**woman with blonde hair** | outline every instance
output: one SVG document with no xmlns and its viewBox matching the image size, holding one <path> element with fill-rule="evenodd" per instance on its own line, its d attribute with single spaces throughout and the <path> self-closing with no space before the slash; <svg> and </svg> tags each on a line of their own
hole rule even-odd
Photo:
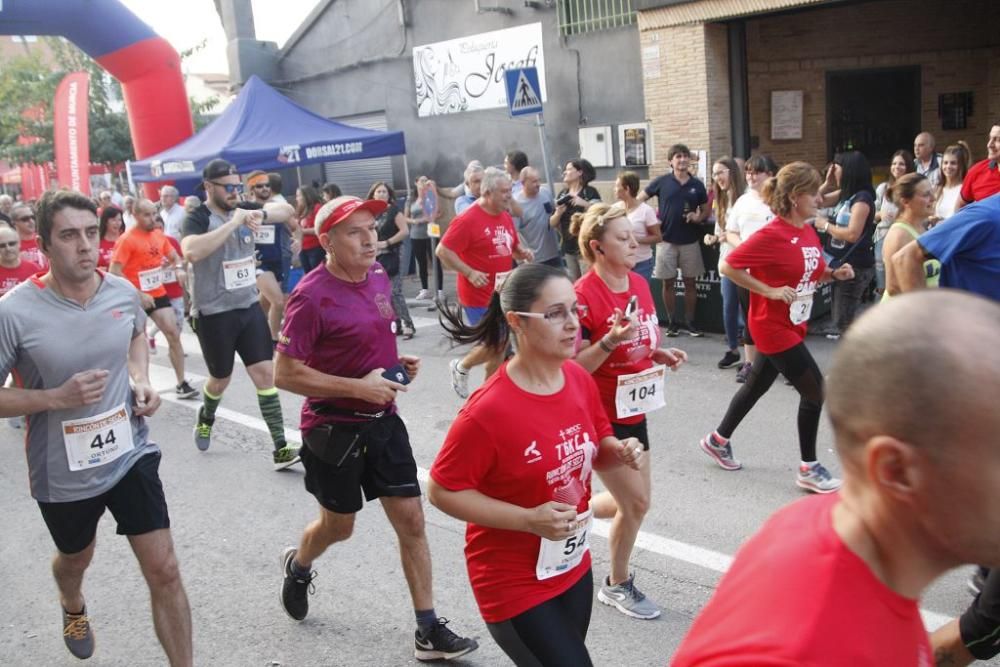
<svg viewBox="0 0 1000 667">
<path fill-rule="evenodd" d="M 743 466 L 733 457 L 730 439 L 734 431 L 760 398 L 769 390 L 779 373 L 791 382 L 800 396 L 798 419 L 800 458 L 796 482 L 799 487 L 818 493 L 831 493 L 842 485 L 816 458 L 816 442 L 823 399 L 823 375 L 804 342 L 815 290 L 822 281 L 853 279 L 853 268 L 846 262 L 833 271 L 825 262 L 819 237 L 808 221 L 816 216 L 821 178 L 813 167 L 803 162 L 793 162 L 779 170 L 777 176 L 768 180 L 761 194 L 776 217 L 730 253 L 720 266 L 721 273 L 751 292 L 748 324 L 757 347 L 757 355 L 745 384 L 736 392 L 720 425 L 700 441 L 701 450 L 725 470 L 738 470 Z"/>
<path fill-rule="evenodd" d="M 898 180 L 893 187 L 893 195 L 900 212 L 886 235 L 882 248 L 883 259 L 886 269 L 886 289 L 882 297 L 883 302 L 899 292 L 898 284 L 890 258 L 901 248 L 927 231 L 934 204 L 933 188 L 929 179 L 922 174 L 910 173 Z M 941 265 L 938 260 L 932 259 L 924 262 L 928 286 L 937 286 Z"/>
<path fill-rule="evenodd" d="M 960 141 L 955 144 L 949 145 L 944 151 L 941 162 L 941 179 L 934 191 L 935 205 L 929 220 L 929 225 L 932 226 L 947 219 L 956 212 L 960 197 L 961 187 L 969 168 L 970 160 L 970 153 L 968 145 L 964 141 Z"/>
<path fill-rule="evenodd" d="M 606 414 L 616 437 L 622 440 L 636 437 L 648 454 L 650 445 L 646 414 L 664 406 L 663 383 L 665 367 L 675 370 L 687 359 L 685 352 L 672 348 L 659 348 L 661 337 L 653 298 L 647 281 L 634 270 L 638 245 L 624 203 L 590 205 L 586 212 L 573 214 L 570 231 L 578 239 L 580 255 L 592 268 L 574 284 L 580 316 L 581 344 L 575 360 L 594 376 Z M 595 517 L 612 519 L 609 537 L 611 570 L 600 586 L 597 599 L 631 617 L 649 619 L 660 616 L 660 608 L 639 591 L 629 570 L 631 552 L 651 500 L 651 476 L 648 455 L 638 470 L 622 467 L 597 472 L 608 491 L 595 497 L 593 503 Z"/>
<path fill-rule="evenodd" d="M 705 237 L 706 245 L 719 245 L 719 264 L 734 246 L 728 242 L 726 231 L 728 214 L 737 200 L 743 195 L 747 188 L 743 171 L 732 157 L 722 157 L 715 162 L 712 167 L 713 192 L 714 196 L 712 205 L 715 221 L 713 233 Z M 740 309 L 736 284 L 722 275 L 720 285 L 722 301 L 724 330 L 727 343 L 727 351 L 717 365 L 722 370 L 740 365 L 739 343 Z"/>
</svg>

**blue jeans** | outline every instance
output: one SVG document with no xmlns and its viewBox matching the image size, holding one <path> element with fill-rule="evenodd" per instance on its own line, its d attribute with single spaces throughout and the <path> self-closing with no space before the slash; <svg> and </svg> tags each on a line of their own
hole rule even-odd
<svg viewBox="0 0 1000 667">
<path fill-rule="evenodd" d="M 654 258 L 652 258 L 638 262 L 632 270 L 645 278 L 648 283 L 651 280 L 654 263 Z"/>
<path fill-rule="evenodd" d="M 721 292 L 723 308 L 723 318 L 726 340 L 729 350 L 738 350 L 738 344 L 740 328 L 744 325 L 737 293 L 737 284 L 723 275 L 721 279 Z"/>
</svg>

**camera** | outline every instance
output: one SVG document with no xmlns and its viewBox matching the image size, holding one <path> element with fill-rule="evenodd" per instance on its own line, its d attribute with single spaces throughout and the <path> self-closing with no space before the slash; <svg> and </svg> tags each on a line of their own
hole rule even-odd
<svg viewBox="0 0 1000 667">
<path fill-rule="evenodd" d="M 559 206 L 564 206 L 569 205 L 573 201 L 574 197 L 571 193 L 565 193 L 556 200 L 556 204 Z"/>
</svg>

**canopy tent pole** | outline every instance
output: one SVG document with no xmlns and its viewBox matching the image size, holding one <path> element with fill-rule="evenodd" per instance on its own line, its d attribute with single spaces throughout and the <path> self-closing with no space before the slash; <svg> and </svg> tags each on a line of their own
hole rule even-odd
<svg viewBox="0 0 1000 667">
<path fill-rule="evenodd" d="M 406 190 L 407 195 L 405 204 L 406 208 L 404 215 L 409 215 L 410 197 L 410 173 L 409 173 L 407 156 L 404 152 L 403 158 L 404 162 L 404 175 Z"/>
<path fill-rule="evenodd" d="M 131 161 L 125 161 L 126 170 L 126 174 L 128 183 L 128 187 L 129 193 L 134 195 L 136 191 L 134 183 L 132 177 L 131 165 Z"/>
</svg>

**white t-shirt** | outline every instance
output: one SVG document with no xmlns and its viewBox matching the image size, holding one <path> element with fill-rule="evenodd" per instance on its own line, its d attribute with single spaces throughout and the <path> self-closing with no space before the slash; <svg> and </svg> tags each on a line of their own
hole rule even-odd
<svg viewBox="0 0 1000 667">
<path fill-rule="evenodd" d="M 960 196 L 961 184 L 943 188 L 940 196 L 935 204 L 935 215 L 940 218 L 939 222 L 951 217 L 955 212 Z"/>
<path fill-rule="evenodd" d="M 652 258 L 653 254 L 652 246 L 641 242 L 649 236 L 647 228 L 651 226 L 659 226 L 660 224 L 654 209 L 643 201 L 635 209 L 627 214 L 627 216 L 632 226 L 633 233 L 639 245 L 636 251 L 636 259 L 638 263 Z"/>
<path fill-rule="evenodd" d="M 739 233 L 741 241 L 745 241 L 756 232 L 770 222 L 775 216 L 769 207 L 761 198 L 759 192 L 749 188 L 744 194 L 739 197 L 727 213 L 726 220 L 726 231 Z"/>
<path fill-rule="evenodd" d="M 161 210 L 160 215 L 164 223 L 164 233 L 174 238 L 179 241 L 181 240 L 181 230 L 186 214 L 185 208 L 176 202 L 169 210 L 165 208 Z"/>
</svg>

